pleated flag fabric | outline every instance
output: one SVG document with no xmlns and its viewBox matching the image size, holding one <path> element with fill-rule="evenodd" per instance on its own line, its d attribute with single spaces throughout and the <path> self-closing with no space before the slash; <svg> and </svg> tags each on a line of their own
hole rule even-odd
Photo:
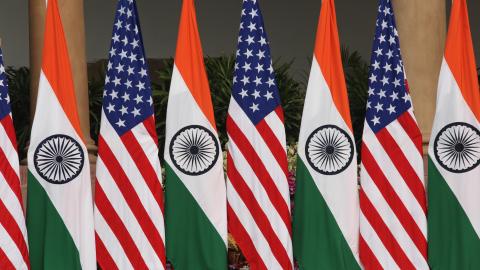
<svg viewBox="0 0 480 270">
<path fill-rule="evenodd" d="M 105 82 L 100 133 L 98 139 L 98 156 L 96 170 L 95 207 L 95 225 L 98 264 L 104 269 L 164 269 L 166 265 L 164 240 L 163 197 L 160 162 L 158 152 L 151 86 L 135 0 L 118 0 Z"/>
<path fill-rule="evenodd" d="M 408 89 L 402 60 L 398 34 L 391 0 L 380 0 L 378 11 L 369 78 L 369 85 L 366 116 L 362 141 L 362 150 L 360 204 L 360 226 L 359 255 L 364 269 L 428 269 L 427 258 L 427 239 L 426 200 L 422 150 L 422 137 L 413 112 L 413 106 Z"/>
<path fill-rule="evenodd" d="M 468 16 L 466 0 L 454 0 L 452 5 L 446 46 L 439 79 L 436 106 L 436 112 L 430 140 L 428 156 L 428 201 L 429 209 L 428 214 L 429 264 L 432 269 L 480 269 L 480 118 L 480 93 L 478 84 L 477 73 Z"/>
<path fill-rule="evenodd" d="M 295 209 L 293 223 L 293 236 L 294 254 L 300 269 L 359 269 L 358 252 L 359 218 L 357 169 L 356 154 L 347 93 L 340 51 L 334 2 L 333 0 L 323 0 L 318 26 L 315 49 L 305 101 L 298 145 L 298 153 L 296 177 Z"/>
<path fill-rule="evenodd" d="M 27 227 L 29 238 L 31 269 L 78 269 L 91 270 L 96 269 L 94 230 L 90 170 L 87 150 L 85 146 L 78 115 L 72 74 L 66 41 L 58 8 L 57 0 L 50 0 L 47 5 L 43 54 L 35 117 L 33 122 L 28 157 Z"/>
<path fill-rule="evenodd" d="M 8 87 L 8 80 L 3 63 L 3 56 L 1 48 L 0 51 L 0 269 L 29 269 L 29 261 L 27 239 L 27 233 L 23 208 L 23 201 L 21 191 L 19 173 L 19 163 L 16 138 L 12 117 Z"/>
<path fill-rule="evenodd" d="M 166 241 L 167 259 L 171 261 L 175 269 L 188 270 L 205 269 L 220 270 L 227 269 L 227 236 L 226 193 L 222 152 L 217 133 L 209 87 L 204 64 L 203 54 L 198 31 L 194 4 L 194 0 L 184 0 L 181 15 L 173 73 L 171 82 L 167 112 L 165 153 L 166 185 L 165 219 L 166 223 Z"/>
</svg>

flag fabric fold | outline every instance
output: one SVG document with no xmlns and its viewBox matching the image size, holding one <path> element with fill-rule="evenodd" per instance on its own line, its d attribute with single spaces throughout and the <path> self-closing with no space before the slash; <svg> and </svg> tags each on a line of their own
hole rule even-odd
<svg viewBox="0 0 480 270">
<path fill-rule="evenodd" d="M 413 107 L 408 90 L 404 69 L 401 57 L 399 40 L 391 0 L 380 0 L 378 11 L 369 78 L 369 85 L 366 116 L 362 142 L 362 150 L 360 202 L 360 225 L 359 256 L 364 269 L 428 269 L 427 260 L 427 237 L 426 200 L 422 152 L 422 137 L 413 113 Z"/>
<path fill-rule="evenodd" d="M 218 138 L 209 87 L 206 73 L 193 0 L 184 0 L 181 14 L 176 52 L 167 109 L 165 153 L 166 185 L 165 201 L 166 239 L 167 257 L 175 269 L 227 269 L 227 237 L 226 196 L 222 149 Z"/>
<path fill-rule="evenodd" d="M 82 269 L 91 270 L 96 269 L 96 264 L 90 170 L 87 150 L 85 146 L 78 116 L 73 80 L 68 51 L 58 6 L 57 0 L 50 0 L 47 5 L 43 53 L 37 101 L 28 154 L 27 230 L 30 253 L 31 269 Z"/>
<path fill-rule="evenodd" d="M 19 174 L 19 162 L 17 148 L 16 136 L 13 124 L 8 87 L 8 80 L 3 63 L 3 56 L 1 48 L 0 51 L 0 161 L 0 245 L 0 269 L 29 269 L 29 263 L 27 239 L 27 235 L 21 190 Z"/>
<path fill-rule="evenodd" d="M 165 233 L 163 213 L 163 192 L 161 180 L 161 172 L 156 133 L 151 86 L 135 0 L 118 0 L 105 82 L 100 132 L 98 142 L 98 156 L 96 170 L 95 207 L 95 223 L 97 260 L 102 269 L 166 269 L 165 248 Z"/>
<path fill-rule="evenodd" d="M 293 236 L 294 254 L 300 269 L 359 269 L 358 254 L 359 216 L 356 154 L 347 93 L 340 50 L 334 2 L 333 0 L 323 0 L 317 31 L 315 49 L 305 101 L 298 145 L 298 153 L 296 177 L 295 209 L 293 223 Z"/>
<path fill-rule="evenodd" d="M 227 155 L 227 173 L 228 227 L 252 269 L 293 269 L 292 240 L 289 185 L 287 180 L 288 168 L 283 111 L 281 106 L 280 97 L 275 81 L 275 76 L 266 33 L 258 0 L 244 0 L 242 8 L 232 92 L 227 119 L 228 148 Z"/>
<path fill-rule="evenodd" d="M 450 21 L 444 55 L 439 78 L 436 105 L 436 111 L 431 136 L 428 154 L 428 203 L 429 207 L 428 216 L 429 264 L 432 269 L 480 269 L 480 258 L 478 251 L 480 247 L 480 199 L 478 195 L 480 191 L 480 93 L 478 84 L 477 71 L 470 29 L 466 0 L 454 0 L 451 9 Z"/>
</svg>

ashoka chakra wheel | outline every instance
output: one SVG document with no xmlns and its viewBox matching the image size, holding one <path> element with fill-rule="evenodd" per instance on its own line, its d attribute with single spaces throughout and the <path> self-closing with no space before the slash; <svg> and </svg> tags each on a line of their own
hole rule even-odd
<svg viewBox="0 0 480 270">
<path fill-rule="evenodd" d="M 170 143 L 170 157 L 176 168 L 186 175 L 200 175 L 205 173 L 211 169 L 216 163 L 219 153 L 219 146 L 216 137 L 210 130 L 198 125 L 192 125 L 180 129 L 173 137 Z"/>
<path fill-rule="evenodd" d="M 454 173 L 462 173 L 475 169 L 480 163 L 480 131 L 470 124 L 460 122 L 456 122 L 447 125 L 440 130 L 434 141 L 434 152 L 437 162 L 445 169 Z"/>
<path fill-rule="evenodd" d="M 325 175 L 333 175 L 338 174 L 345 170 L 350 164 L 352 162 L 354 154 L 354 149 L 353 142 L 349 135 L 342 129 L 334 125 L 325 125 L 318 128 L 311 133 L 307 140 L 305 148 L 305 154 L 308 162 L 314 170 Z"/>
<path fill-rule="evenodd" d="M 64 184 L 69 182 L 76 178 L 82 171 L 84 163 L 84 153 L 80 145 L 76 140 L 69 136 L 61 134 L 57 134 L 48 137 L 39 144 L 35 150 L 33 159 L 35 168 L 38 174 L 46 181 L 53 184 Z"/>
</svg>

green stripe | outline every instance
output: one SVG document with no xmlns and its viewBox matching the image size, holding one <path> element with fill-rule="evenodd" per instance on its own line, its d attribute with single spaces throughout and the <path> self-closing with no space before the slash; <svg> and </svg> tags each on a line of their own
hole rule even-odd
<svg viewBox="0 0 480 270">
<path fill-rule="evenodd" d="M 30 262 L 32 270 L 41 269 L 55 270 L 66 269 L 73 270 L 78 269 L 82 269 L 78 250 L 74 242 L 61 217 L 44 189 L 33 175 L 28 171 L 27 214 L 27 224 Z"/>
<path fill-rule="evenodd" d="M 359 265 L 326 202 L 317 187 L 307 168 L 301 159 L 297 158 L 296 189 L 294 214 L 293 223 L 293 239 L 294 255 L 298 262 L 300 269 L 310 270 L 327 269 L 333 269 L 337 270 L 346 269 L 360 269 Z"/>
<path fill-rule="evenodd" d="M 429 262 L 431 269 L 460 269 L 464 270 L 471 269 L 480 269 L 480 240 L 473 227 L 467 215 L 454 194 L 432 161 L 429 156 L 428 165 L 429 172 L 428 193 L 428 246 Z M 463 181 L 460 178 L 454 181 Z"/>
<path fill-rule="evenodd" d="M 175 269 L 184 270 L 196 270 L 200 269 L 211 270 L 223 270 L 227 269 L 227 250 L 224 241 L 189 191 L 168 164 L 165 162 L 166 172 L 165 212 L 166 228 L 166 245 L 167 257 L 173 265 Z M 205 194 L 205 196 L 215 196 L 215 194 Z M 201 177 L 197 180 L 201 182 Z"/>
</svg>

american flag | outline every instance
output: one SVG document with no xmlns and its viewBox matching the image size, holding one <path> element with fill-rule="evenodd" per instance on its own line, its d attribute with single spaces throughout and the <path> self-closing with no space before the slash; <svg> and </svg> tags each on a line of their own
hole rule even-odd
<svg viewBox="0 0 480 270">
<path fill-rule="evenodd" d="M 360 201 L 361 212 L 360 223 L 360 257 L 365 269 L 428 269 L 427 261 L 426 218 L 426 204 L 422 152 L 422 137 L 414 116 L 411 99 L 408 91 L 404 69 L 401 58 L 399 40 L 392 7 L 390 0 L 380 0 L 376 25 L 376 31 L 371 62 L 366 118 L 363 137 Z"/>
<path fill-rule="evenodd" d="M 227 120 L 228 146 L 227 169 L 228 227 L 247 259 L 252 269 L 292 269 L 291 225 L 289 191 L 287 176 L 286 140 L 283 119 L 283 114 L 271 59 L 269 47 L 258 0 L 244 0 L 241 17 L 232 93 Z"/>
<path fill-rule="evenodd" d="M 14 129 L 12 118 L 6 73 L 3 63 L 3 55 L 0 48 L 0 149 L 0 249 L 0 269 L 29 269 L 29 263 L 27 241 L 27 234 L 24 214 L 22 206 L 23 201 L 22 199 L 19 175 L 19 161 L 17 151 L 16 135 Z"/>
<path fill-rule="evenodd" d="M 165 261 L 163 203 L 163 194 L 161 182 L 161 169 L 159 160 L 153 108 L 152 94 L 140 29 L 135 0 L 119 0 L 116 13 L 104 92 L 101 127 L 98 142 L 98 157 L 96 170 L 95 211 L 95 222 L 97 259 L 102 269 L 165 269 Z"/>
</svg>

